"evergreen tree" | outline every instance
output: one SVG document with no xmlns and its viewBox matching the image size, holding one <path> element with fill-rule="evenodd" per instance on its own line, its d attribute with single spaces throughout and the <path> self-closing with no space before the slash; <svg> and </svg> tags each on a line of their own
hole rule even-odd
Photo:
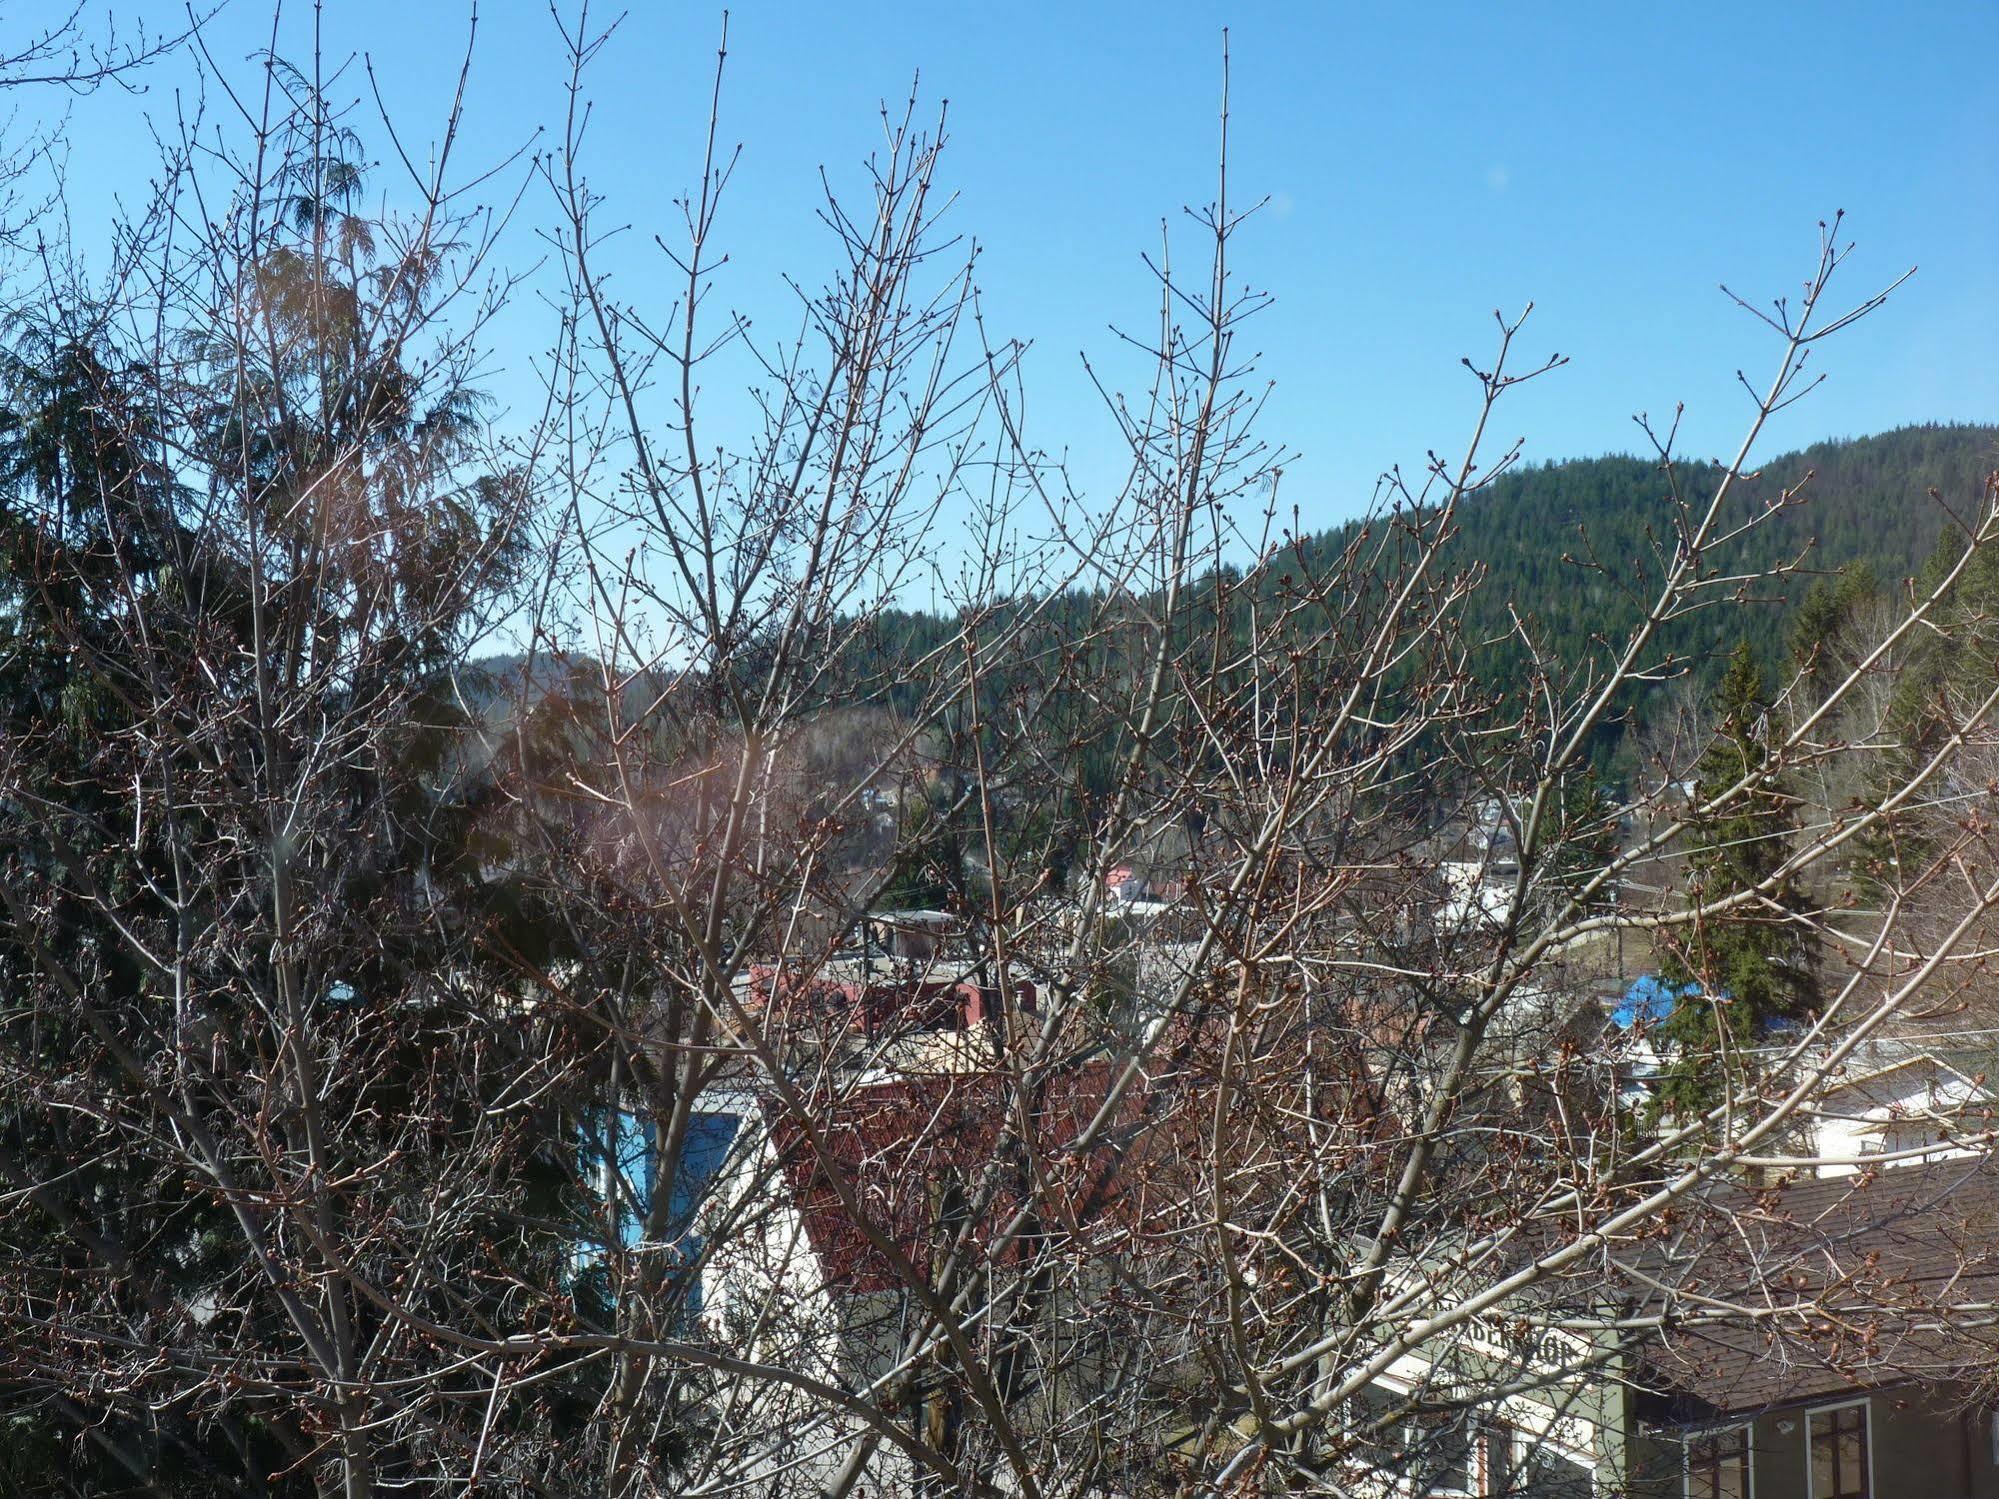
<svg viewBox="0 0 1999 1499">
<path fill-rule="evenodd" d="M 1620 830 L 1620 812 L 1615 798 L 1595 768 L 1585 767 L 1563 786 L 1560 819 L 1548 870 L 1550 888 L 1561 901 L 1580 895 L 1607 862 L 1616 856 Z M 1610 892 L 1601 888 L 1592 900 L 1596 905 L 1608 900 Z"/>
<path fill-rule="evenodd" d="M 1845 616 L 1831 588 L 1820 581 L 1813 584 L 1792 620 L 1789 635 L 1789 656 L 1792 665 L 1811 676 L 1823 674 L 1826 654 Z"/>
<path fill-rule="evenodd" d="M 1815 582 L 1792 616 L 1788 636 L 1789 664 L 1809 682 L 1824 688 L 1838 680 L 1833 670 L 1860 608 L 1877 598 L 1881 590 L 1874 567 L 1864 559 L 1843 568 L 1836 584 L 1829 586 L 1823 579 Z"/>
<path fill-rule="evenodd" d="M 1663 976 L 1682 996 L 1661 1033 L 1677 1050 L 1657 1098 L 1660 1109 L 1683 1116 L 1704 1110 L 1720 1098 L 1726 1060 L 1758 1044 L 1773 1021 L 1801 1018 L 1813 1008 L 1815 990 L 1802 899 L 1787 879 L 1770 891 L 1688 929 L 1663 966 Z M 1695 817 L 1689 901 L 1711 903 L 1765 885 L 1785 862 L 1796 823 L 1792 800 L 1763 773 L 1769 760 L 1764 677 L 1752 647 L 1745 641 L 1734 649 L 1715 697 L 1715 733 L 1699 764 L 1694 795 L 1697 809 L 1726 798 L 1716 810 Z M 1727 794 L 1747 779 L 1746 790 Z"/>
<path fill-rule="evenodd" d="M 1917 634 L 1895 679 L 1886 724 L 1891 745 L 1878 763 L 1871 801 L 1915 775 L 1976 712 L 1999 673 L 1999 560 L 1985 547 L 1966 558 L 1967 543 L 1962 533 L 1948 532 L 1939 539 L 1914 586 L 1919 597 L 1935 592 L 1953 569 L 1963 565 L 1930 617 L 1935 628 Z M 1930 781 L 1928 795 L 1872 827 L 1861 839 L 1856 884 L 1871 900 L 1881 900 L 1903 880 L 1902 870 L 1920 870 L 1936 847 L 1940 826 L 1921 804 L 1929 798 L 1978 793 L 1985 779 L 1976 766 L 1959 759 Z"/>
<path fill-rule="evenodd" d="M 888 877 L 875 903 L 879 909 L 934 909 L 962 905 L 965 896 L 964 843 L 961 814 L 951 805 L 940 806 L 927 789 L 906 799 L 906 819 Z"/>
<path fill-rule="evenodd" d="M 197 1417 L 206 1382 L 252 1367 L 314 1368 L 323 1325 L 356 1347 L 391 1336 L 366 1296 L 344 1287 L 303 1308 L 276 1257 L 320 1285 L 350 1272 L 384 1284 L 414 1263 L 410 1249 L 346 1227 L 460 1214 L 434 1242 L 431 1315 L 470 1301 L 496 1311 L 520 1284 L 553 1283 L 566 1254 L 555 1095 L 505 1125 L 506 1175 L 496 1182 L 474 1164 L 495 1097 L 536 1063 L 537 1041 L 503 997 L 533 916 L 511 898 L 515 871 L 482 842 L 453 671 L 507 600 L 520 493 L 474 443 L 477 401 L 460 365 L 419 348 L 445 251 L 386 242 L 389 227 L 346 211 L 359 178 L 308 151 L 288 213 L 173 307 L 174 338 L 135 352 L 90 307 L 32 306 L 14 316 L 0 364 L 0 891 L 0 1186 L 16 1203 L 0 1220 L 12 1310 L 58 1304 L 74 1342 L 41 1352 L 17 1340 L 0 1381 L 0 1489 L 56 1452 L 78 1454 L 84 1491 L 311 1493 L 307 1461 L 338 1407 L 350 1471 L 388 1483 L 424 1456 L 367 1435 L 360 1409 L 337 1394 L 234 1390 L 221 1417 Z M 88 1110 L 49 1106 L 52 1077 L 93 1101 Z M 288 1183 L 317 1198 L 314 1240 Z M 563 1389 L 520 1421 L 554 1420 Z M 461 1440 L 441 1418 L 432 1439 Z"/>
</svg>

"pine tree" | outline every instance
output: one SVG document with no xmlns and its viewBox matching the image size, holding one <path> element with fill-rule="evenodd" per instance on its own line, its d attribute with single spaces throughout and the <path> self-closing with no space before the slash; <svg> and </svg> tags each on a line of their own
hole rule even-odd
<svg viewBox="0 0 1999 1499">
<path fill-rule="evenodd" d="M 1836 585 L 1830 586 L 1822 580 L 1815 582 L 1792 616 L 1788 636 L 1789 664 L 1811 684 L 1822 689 L 1838 678 L 1833 668 L 1840 663 L 1841 649 L 1849 644 L 1856 617 L 1861 608 L 1879 597 L 1880 587 L 1875 569 L 1865 559 L 1843 568 Z"/>
<path fill-rule="evenodd" d="M 1685 1117 L 1718 1102 L 1728 1060 L 1757 1045 L 1774 1021 L 1804 1017 L 1814 1007 L 1815 987 L 1800 895 L 1787 879 L 1760 897 L 1693 925 L 1668 957 L 1662 975 L 1682 996 L 1661 1032 L 1677 1051 L 1657 1097 L 1660 1109 Z M 1716 728 L 1698 767 L 1694 805 L 1705 808 L 1749 777 L 1750 786 L 1695 822 L 1689 901 L 1710 904 L 1767 884 L 1785 862 L 1796 823 L 1793 802 L 1766 772 L 1769 759 L 1764 678 L 1750 644 L 1736 646 L 1715 696 Z"/>
<path fill-rule="evenodd" d="M 461 368 L 414 343 L 437 320 L 423 294 L 444 254 L 390 241 L 394 226 L 348 215 L 323 188 L 330 164 L 309 153 L 298 170 L 315 190 L 166 310 L 176 335 L 135 352 L 108 311 L 53 302 L 15 311 L 0 347 L 0 891 L 0 984 L 10 996 L 0 1026 L 0 1241 L 14 1307 L 59 1303 L 77 1338 L 56 1357 L 27 1359 L 17 1338 L 0 1389 L 0 1493 L 24 1473 L 72 1471 L 82 1492 L 307 1494 L 329 1402 L 271 1385 L 252 1393 L 234 1369 L 314 1366 L 287 1284 L 274 1288 L 251 1244 L 309 1256 L 303 1175 L 344 1245 L 300 1275 L 384 1274 L 391 1254 L 347 1225 L 426 1222 L 423 1206 L 457 1193 L 465 1216 L 425 1248 L 441 1261 L 422 1283 L 443 1299 L 495 1307 L 519 1285 L 551 1282 L 567 1256 L 553 1090 L 505 1131 L 505 1184 L 474 1173 L 492 1104 L 544 1047 L 505 995 L 524 944 L 514 868 L 486 844 L 453 672 L 506 602 L 521 489 L 473 440 L 477 401 Z M 137 1341 L 128 1357 L 150 1383 L 104 1371 L 125 1353 L 83 1351 L 99 1327 L 204 1351 L 169 1360 Z M 423 1455 L 354 1436 L 353 1470 L 390 1479 Z M 366 1298 L 325 1291 L 354 1339 L 392 1341 Z M 258 1183 L 234 1196 L 215 1187 L 225 1173 Z M 70 1108 L 48 1079 L 94 1103 Z"/>
<path fill-rule="evenodd" d="M 1932 615 L 1933 630 L 1919 633 L 1895 679 L 1885 727 L 1890 744 L 1877 763 L 1872 800 L 1916 774 L 1962 728 L 1990 690 L 1999 666 L 1999 560 L 1983 547 L 1967 558 L 1964 536 L 1951 531 L 1940 539 L 1914 586 L 1918 598 L 1935 592 L 1954 568 L 1963 568 L 1942 594 Z M 1882 903 L 1903 883 L 1903 870 L 1920 871 L 1937 852 L 1938 821 L 1924 813 L 1923 800 L 1982 790 L 1982 777 L 1974 768 L 1968 783 L 1945 784 L 1950 777 L 1963 775 L 1968 765 L 1960 760 L 1928 784 L 1926 796 L 1873 826 L 1860 840 L 1855 884 L 1868 900 Z M 1983 504 L 1992 504 L 1994 476 Z"/>
</svg>

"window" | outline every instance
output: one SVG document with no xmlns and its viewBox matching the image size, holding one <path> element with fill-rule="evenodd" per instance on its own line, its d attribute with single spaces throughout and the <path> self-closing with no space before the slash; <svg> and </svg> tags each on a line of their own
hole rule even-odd
<svg viewBox="0 0 1999 1499">
<path fill-rule="evenodd" d="M 1743 1425 L 1689 1437 L 1687 1444 L 1687 1499 L 1751 1499 L 1749 1426 Z"/>
<path fill-rule="evenodd" d="M 652 1214 L 658 1171 L 655 1130 L 648 1116 L 620 1109 L 596 1109 L 583 1118 L 578 1141 L 579 1167 L 595 1198 L 589 1233 L 571 1249 L 572 1269 L 579 1278 L 602 1266 L 612 1245 L 666 1256 L 673 1265 L 686 1268 L 679 1280 L 682 1318 L 700 1314 L 703 1298 L 700 1268 L 706 1244 L 696 1227 L 700 1211 L 723 1168 L 741 1125 L 734 1114 L 699 1112 L 690 1115 L 677 1169 L 669 1186 L 664 1238 L 654 1244 L 643 1241 Z"/>
<path fill-rule="evenodd" d="M 1394 1424 L 1386 1419 L 1393 1413 L 1400 1412 L 1406 1403 L 1405 1397 L 1380 1385 L 1371 1385 L 1362 1389 L 1347 1403 L 1346 1412 L 1348 1427 L 1354 1438 L 1356 1450 L 1370 1466 L 1385 1466 L 1387 1452 L 1400 1441 Z"/>
<path fill-rule="evenodd" d="M 677 1172 L 669 1194 L 669 1252 L 675 1263 L 686 1267 L 682 1316 L 699 1316 L 703 1303 L 703 1286 L 700 1270 L 706 1249 L 705 1240 L 694 1228 L 698 1215 L 720 1175 L 738 1133 L 740 1121 L 732 1114 L 703 1112 L 691 1115 Z"/>
<path fill-rule="evenodd" d="M 1592 1468 L 1527 1432 L 1514 1432 L 1505 1468 L 1489 1467 L 1488 1493 L 1508 1499 L 1589 1499 L 1593 1492 Z"/>
<path fill-rule="evenodd" d="M 1435 1496 L 1473 1494 L 1473 1436 L 1467 1414 L 1438 1412 L 1419 1415 L 1403 1426 L 1405 1452 L 1409 1455 L 1405 1471 L 1416 1493 Z"/>
<path fill-rule="evenodd" d="M 1478 1472 L 1481 1486 L 1475 1492 L 1485 1499 L 1591 1499 L 1595 1492 L 1593 1463 L 1531 1431 L 1500 1424 L 1486 1424 L 1480 1435 Z"/>
<path fill-rule="evenodd" d="M 1362 1463 L 1384 1477 L 1392 1477 L 1392 1493 L 1427 1496 L 1431 1499 L 1467 1498 L 1476 1493 L 1477 1456 L 1474 1419 L 1468 1411 L 1411 1410 L 1418 1398 L 1381 1384 L 1366 1387 L 1347 1406 L 1347 1421 L 1357 1440 L 1354 1452 Z"/>
<path fill-rule="evenodd" d="M 1863 1401 L 1811 1412 L 1808 1418 L 1808 1443 L 1811 1499 L 1871 1499 L 1868 1404 Z"/>
</svg>

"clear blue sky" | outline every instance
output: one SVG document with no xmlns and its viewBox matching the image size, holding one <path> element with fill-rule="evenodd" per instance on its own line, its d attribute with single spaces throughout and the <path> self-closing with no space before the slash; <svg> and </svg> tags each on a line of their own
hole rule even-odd
<svg viewBox="0 0 1999 1499">
<path fill-rule="evenodd" d="M 1078 350 L 1106 351 L 1113 319 L 1142 327 L 1152 296 L 1138 258 L 1164 216 L 1211 197 L 1220 32 L 1230 27 L 1234 60 L 1233 176 L 1239 194 L 1273 199 L 1240 243 L 1239 268 L 1279 302 L 1247 335 L 1277 386 L 1266 431 L 1302 452 L 1285 485 L 1312 525 L 1352 514 L 1383 467 L 1461 445 L 1473 390 L 1457 359 L 1489 352 L 1492 309 L 1538 303 L 1525 350 L 1570 354 L 1572 367 L 1517 397 L 1500 426 L 1542 459 L 1633 448 L 1632 412 L 1688 402 L 1687 447 L 1704 457 L 1730 444 L 1747 410 L 1733 372 L 1766 366 L 1769 341 L 1716 291 L 1717 281 L 1767 296 L 1794 290 L 1810 265 L 1817 219 L 1843 207 L 1858 247 L 1845 281 L 1856 295 L 1918 263 L 1920 273 L 1884 312 L 1822 351 L 1831 377 L 1823 391 L 1782 417 L 1762 453 L 1916 420 L 1999 418 L 1999 137 L 1988 72 L 1999 51 L 1999 8 L 1989 4 L 1238 6 L 1187 3 L 751 4 L 734 7 L 723 133 L 746 148 L 722 229 L 737 258 L 721 294 L 754 314 L 781 308 L 780 270 L 817 280 L 826 242 L 812 220 L 818 167 L 848 172 L 877 138 L 877 101 L 900 98 L 919 69 L 925 97 L 950 99 L 955 225 L 985 245 L 982 285 L 991 324 L 1033 342 L 1036 434 L 1101 480 L 1112 434 L 1078 368 Z M 594 77 L 593 181 L 635 225 L 672 229 L 671 199 L 695 173 L 720 8 L 639 1 Z M 406 129 L 425 139 L 463 48 L 467 7 L 453 0 L 325 0 L 329 54 L 370 53 Z M 560 118 L 562 75 L 552 22 L 538 0 L 488 0 L 482 9 L 468 123 L 474 150 L 490 159 Z M 101 94 L 73 105 L 71 168 L 84 216 L 142 179 L 145 112 L 169 113 L 182 72 L 168 63 L 137 100 Z M 230 0 L 210 44 L 232 62 L 259 46 L 270 22 L 265 0 Z M 524 393 L 530 317 L 501 324 L 499 389 Z M 635 235 L 619 268 L 629 293 L 658 265 Z M 297 56 L 310 36 L 311 7 L 291 5 L 283 45 Z"/>
</svg>

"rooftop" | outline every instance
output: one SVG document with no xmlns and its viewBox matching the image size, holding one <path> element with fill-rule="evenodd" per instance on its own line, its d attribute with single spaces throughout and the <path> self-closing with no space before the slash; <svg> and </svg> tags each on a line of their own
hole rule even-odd
<svg viewBox="0 0 1999 1499">
<path fill-rule="evenodd" d="M 1676 1231 L 1633 1276 L 1670 1281 L 1685 1319 L 1645 1353 L 1643 1364 L 1668 1389 L 1717 1411 L 1747 1410 L 1854 1389 L 1913 1381 L 1950 1383 L 1980 1374 L 1999 1356 L 1994 1306 L 1999 1302 L 1999 1161 L 1989 1154 L 1830 1178 L 1800 1179 L 1761 1190 L 1721 1185 L 1691 1206 Z"/>
</svg>

